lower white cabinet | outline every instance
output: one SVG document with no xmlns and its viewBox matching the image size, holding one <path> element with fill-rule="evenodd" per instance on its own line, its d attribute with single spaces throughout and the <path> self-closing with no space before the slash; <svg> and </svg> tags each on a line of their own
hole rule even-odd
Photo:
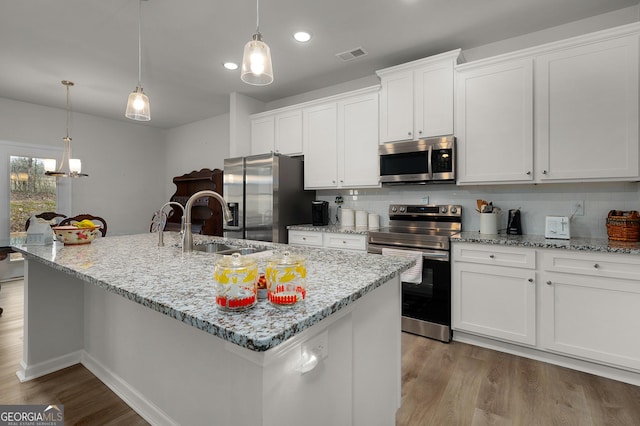
<svg viewBox="0 0 640 426">
<path fill-rule="evenodd" d="M 535 271 L 529 269 L 487 265 L 475 263 L 459 262 L 454 259 L 452 270 L 452 325 L 454 330 L 460 330 L 521 344 L 536 345 L 536 306 Z"/>
<path fill-rule="evenodd" d="M 504 348 L 504 343 L 513 344 L 510 349 L 525 356 L 535 352 L 537 357 L 551 360 L 558 356 L 562 357 L 561 364 L 583 369 L 586 362 L 598 366 L 584 371 L 600 373 L 602 368 L 633 373 L 640 378 L 640 262 L 640 256 L 623 254 L 574 251 L 559 249 L 537 249 L 454 242 L 452 246 L 452 325 L 455 333 L 459 332 L 496 342 L 492 347 Z M 609 373 L 614 378 L 626 380 L 617 373 Z"/>
<path fill-rule="evenodd" d="M 289 245 L 294 245 L 318 247 L 334 248 L 346 250 L 363 251 L 367 251 L 367 236 L 363 234 L 359 234 L 331 232 L 305 231 L 301 230 L 289 230 L 288 236 Z"/>
<path fill-rule="evenodd" d="M 542 317 L 542 345 L 547 350 L 608 364 L 617 367 L 630 368 L 640 371 L 640 332 L 637 328 L 640 324 L 640 257 L 632 255 L 565 252 L 560 250 L 547 250 L 543 252 L 541 280 L 542 284 Z"/>
<path fill-rule="evenodd" d="M 542 345 L 548 350 L 612 365 L 640 370 L 640 282 L 632 280 L 606 279 L 569 274 L 547 273 L 542 276 L 543 285 L 542 298 Z"/>
</svg>

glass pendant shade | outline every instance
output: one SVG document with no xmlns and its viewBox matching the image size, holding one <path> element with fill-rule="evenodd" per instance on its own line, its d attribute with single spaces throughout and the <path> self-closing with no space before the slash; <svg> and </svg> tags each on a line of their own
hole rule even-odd
<svg viewBox="0 0 640 426">
<path fill-rule="evenodd" d="M 137 86 L 135 90 L 129 95 L 125 115 L 126 117 L 134 120 L 141 121 L 150 121 L 150 106 L 148 97 L 143 93 L 143 89 L 141 87 Z"/>
<path fill-rule="evenodd" d="M 267 85 L 273 83 L 273 73 L 270 49 L 268 45 L 262 41 L 261 35 L 259 32 L 253 35 L 253 39 L 246 44 L 244 50 L 241 73 L 241 80 L 248 84 L 255 85 Z"/>
</svg>

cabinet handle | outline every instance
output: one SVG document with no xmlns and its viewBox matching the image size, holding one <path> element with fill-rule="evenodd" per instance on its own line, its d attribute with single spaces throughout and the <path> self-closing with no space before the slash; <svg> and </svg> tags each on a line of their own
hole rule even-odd
<svg viewBox="0 0 640 426">
<path fill-rule="evenodd" d="M 408 136 L 411 136 L 412 134 L 412 132 L 408 132 Z"/>
<path fill-rule="evenodd" d="M 534 279 L 533 278 L 529 278 L 528 281 L 529 283 L 533 283 L 534 281 Z"/>
<path fill-rule="evenodd" d="M 494 259 L 496 257 L 492 254 L 490 255 L 489 256 L 490 259 Z"/>
<path fill-rule="evenodd" d="M 526 173 L 527 175 L 531 175 L 531 171 L 527 171 Z"/>
<path fill-rule="evenodd" d="M 417 133 L 422 134 L 422 130 L 421 130 Z"/>
<path fill-rule="evenodd" d="M 302 240 L 305 241 L 306 241 L 306 237 L 302 237 Z"/>
<path fill-rule="evenodd" d="M 546 174 L 544 175 L 548 174 L 546 170 L 543 170 L 543 174 Z"/>
<path fill-rule="evenodd" d="M 337 182 L 334 180 L 332 180 L 332 183 L 334 184 Z"/>
<path fill-rule="evenodd" d="M 593 265 L 595 269 L 599 269 L 600 267 L 600 265 L 596 263 L 596 264 Z"/>
<path fill-rule="evenodd" d="M 552 282 L 551 281 L 547 281 L 546 284 L 550 286 L 551 284 L 552 286 Z"/>
</svg>

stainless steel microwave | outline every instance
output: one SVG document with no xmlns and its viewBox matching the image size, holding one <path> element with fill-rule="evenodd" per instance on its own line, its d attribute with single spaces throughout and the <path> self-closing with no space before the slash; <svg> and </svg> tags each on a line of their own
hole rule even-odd
<svg viewBox="0 0 640 426">
<path fill-rule="evenodd" d="M 441 182 L 455 182 L 455 136 L 445 136 L 436 138 L 422 139 L 417 141 L 386 143 L 379 146 L 380 182 L 384 184 L 395 184 L 410 183 L 419 184 Z"/>
</svg>

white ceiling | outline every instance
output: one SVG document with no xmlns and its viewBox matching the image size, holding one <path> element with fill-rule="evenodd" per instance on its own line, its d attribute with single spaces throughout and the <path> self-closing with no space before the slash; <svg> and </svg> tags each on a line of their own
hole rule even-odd
<svg viewBox="0 0 640 426">
<path fill-rule="evenodd" d="M 275 81 L 270 86 L 254 87 L 240 82 L 239 71 L 226 71 L 221 63 L 229 60 L 240 62 L 244 45 L 255 31 L 256 0 L 149 0 L 142 3 L 143 87 L 150 99 L 152 119 L 147 125 L 169 128 L 229 112 L 229 93 L 238 92 L 267 102 L 371 75 L 379 69 L 457 48 L 467 49 L 638 4 L 636 0 L 262 0 L 260 4 L 260 29 L 272 52 Z M 135 88 L 137 81 L 138 0 L 3 0 L 0 9 L 0 97 L 60 108 L 65 107 L 65 88 L 59 82 L 65 78 L 77 83 L 71 90 L 72 110 L 123 121 L 127 95 Z M 344 63 L 334 55 L 361 46 L 369 55 Z M 303 46 L 294 41 L 290 35 L 297 29 L 306 29 L 314 35 L 312 41 Z"/>
</svg>

